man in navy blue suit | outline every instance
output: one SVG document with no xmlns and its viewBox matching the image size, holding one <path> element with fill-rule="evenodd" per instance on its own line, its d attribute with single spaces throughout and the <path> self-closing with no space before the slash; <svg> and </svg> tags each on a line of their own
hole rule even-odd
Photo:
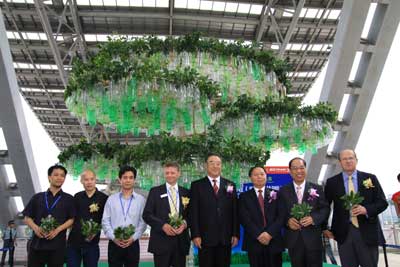
<svg viewBox="0 0 400 267">
<path fill-rule="evenodd" d="M 278 211 L 283 209 L 277 199 L 277 191 L 266 189 L 266 174 L 264 168 L 260 167 L 254 167 L 249 170 L 249 175 L 254 187 L 252 189 L 240 194 L 239 199 L 239 218 L 244 230 L 244 237 L 242 249 L 248 252 L 249 263 L 251 267 L 282 267 L 282 252 L 284 248 L 283 241 L 281 234 L 281 229 L 283 225 L 283 214 Z"/>
</svg>

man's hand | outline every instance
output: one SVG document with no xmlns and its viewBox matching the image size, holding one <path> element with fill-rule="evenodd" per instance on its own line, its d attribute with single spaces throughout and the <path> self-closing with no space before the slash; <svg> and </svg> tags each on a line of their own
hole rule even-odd
<svg viewBox="0 0 400 267">
<path fill-rule="evenodd" d="M 304 227 L 306 227 L 312 225 L 313 225 L 313 218 L 311 216 L 307 216 L 305 217 L 300 220 L 300 224 Z"/>
<path fill-rule="evenodd" d="M 176 235 L 180 235 L 187 227 L 188 226 L 184 223 L 178 228 L 174 229 L 174 231 Z"/>
<path fill-rule="evenodd" d="M 118 239 L 115 238 L 113 241 L 116 245 L 122 248 L 123 248 L 124 244 L 124 242 L 122 240 Z"/>
<path fill-rule="evenodd" d="M 120 241 L 122 245 L 121 247 L 124 248 L 129 247 L 134 241 L 133 237 L 130 237 L 130 238 L 126 240 L 122 240 Z"/>
<path fill-rule="evenodd" d="M 325 237 L 330 239 L 334 239 L 334 236 L 332 232 L 328 230 L 324 230 L 323 233 Z"/>
<path fill-rule="evenodd" d="M 46 239 L 51 240 L 57 236 L 61 231 L 62 230 L 58 227 L 55 229 L 54 229 L 51 231 L 46 235 L 45 236 Z"/>
<path fill-rule="evenodd" d="M 365 207 L 361 205 L 355 205 L 351 210 L 351 216 L 366 215 L 367 213 L 367 211 Z"/>
<path fill-rule="evenodd" d="M 238 243 L 238 238 L 234 236 L 231 238 L 231 247 L 233 247 L 237 245 Z"/>
<path fill-rule="evenodd" d="M 292 219 L 291 217 L 288 221 L 288 225 L 290 229 L 295 230 L 300 230 L 301 228 L 301 223 L 300 225 L 299 221 L 292 217 Z"/>
<path fill-rule="evenodd" d="M 45 238 L 45 234 L 44 232 L 39 226 L 35 225 L 32 229 L 37 237 L 41 238 Z"/>
<path fill-rule="evenodd" d="M 193 238 L 193 240 L 192 240 L 195 246 L 200 249 L 202 248 L 201 245 L 202 242 L 201 237 L 195 237 L 197 238 Z"/>
<path fill-rule="evenodd" d="M 269 233 L 265 232 L 262 232 L 258 237 L 257 239 L 260 243 L 264 245 L 268 245 L 272 238 L 272 237 Z"/>
<path fill-rule="evenodd" d="M 168 224 L 164 224 L 162 227 L 162 229 L 165 233 L 166 235 L 170 236 L 174 236 L 176 235 L 175 230 L 172 226 Z"/>
</svg>

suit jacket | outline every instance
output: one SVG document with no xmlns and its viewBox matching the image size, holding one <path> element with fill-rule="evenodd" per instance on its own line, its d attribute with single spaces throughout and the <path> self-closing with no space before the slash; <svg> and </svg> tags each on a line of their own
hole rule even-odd
<svg viewBox="0 0 400 267">
<path fill-rule="evenodd" d="M 188 254 L 190 246 L 190 239 L 188 229 L 178 236 L 173 237 L 166 235 L 162 228 L 165 223 L 169 223 L 169 216 L 170 210 L 169 201 L 167 195 L 167 189 L 165 184 L 152 188 L 149 193 L 143 213 L 143 218 L 146 223 L 151 226 L 150 238 L 149 242 L 148 251 L 155 254 L 162 254 L 170 251 L 176 249 L 175 242 L 177 242 L 180 252 L 184 255 Z M 189 197 L 189 190 L 179 186 L 179 212 L 187 222 L 187 211 L 188 207 L 184 208 L 182 201 L 182 197 Z M 166 197 L 160 197 L 164 195 Z"/>
<path fill-rule="evenodd" d="M 275 200 L 269 198 L 270 189 L 265 189 L 264 202 L 264 211 L 266 221 L 266 225 L 264 228 L 264 222 L 262 212 L 258 200 L 256 192 L 252 189 L 240 194 L 238 208 L 239 206 L 239 220 L 244 229 L 244 236 L 242 249 L 245 251 L 249 251 L 260 252 L 267 247 L 273 253 L 279 253 L 283 251 L 284 247 L 281 232 L 284 218 L 282 212 L 278 211 L 282 209 L 282 202 L 278 202 L 276 198 Z M 266 232 L 270 234 L 272 238 L 268 246 L 263 245 L 256 239 L 262 232 Z"/>
<path fill-rule="evenodd" d="M 290 229 L 288 226 L 288 220 L 292 217 L 290 213 L 293 206 L 298 203 L 297 197 L 293 183 L 288 184 L 282 187 L 279 192 L 279 197 L 278 201 L 282 201 L 284 203 L 285 221 L 284 220 L 286 227 L 284 237 L 287 248 L 294 248 L 297 240 L 301 234 L 305 247 L 309 250 L 322 249 L 322 225 L 325 224 L 330 212 L 329 206 L 325 198 L 322 187 L 316 184 L 310 182 L 306 182 L 303 196 L 302 203 L 307 203 L 312 207 L 311 214 L 310 214 L 313 219 L 314 224 L 295 231 Z M 312 188 L 316 189 L 319 196 L 312 199 L 310 199 L 309 190 Z"/>
<path fill-rule="evenodd" d="M 215 195 L 211 184 L 208 178 L 206 177 L 193 182 L 192 182 L 190 191 L 191 199 L 189 206 L 190 227 L 192 238 L 198 237 L 202 237 L 202 245 L 208 246 L 225 245 L 231 245 L 231 238 L 234 236 L 239 238 L 240 234 L 239 229 L 239 225 L 237 213 L 237 197 L 235 185 L 230 181 L 221 177 L 219 190 L 217 196 Z M 233 185 L 233 192 L 228 192 L 227 190 L 229 185 Z"/>
<path fill-rule="evenodd" d="M 378 223 L 379 225 L 378 215 L 386 209 L 388 205 L 383 191 L 375 175 L 368 173 L 357 171 L 357 180 L 359 194 L 364 197 L 364 201 L 360 204 L 366 208 L 368 216 L 362 215 L 357 216 L 359 224 L 359 228 L 362 237 L 366 244 L 371 245 L 378 245 Z M 325 186 L 326 199 L 330 205 L 333 201 L 333 212 L 332 225 L 331 229 L 335 237 L 336 241 L 340 244 L 345 241 L 348 231 L 350 220 L 350 212 L 344 208 L 343 202 L 340 198 L 346 194 L 342 173 L 340 173 L 328 179 Z M 363 181 L 370 178 L 373 184 L 374 188 L 367 188 L 363 185 Z"/>
</svg>

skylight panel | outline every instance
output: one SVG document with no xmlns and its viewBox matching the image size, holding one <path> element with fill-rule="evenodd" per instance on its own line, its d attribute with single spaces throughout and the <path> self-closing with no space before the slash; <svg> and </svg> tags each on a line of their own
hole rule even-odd
<svg viewBox="0 0 400 267">
<path fill-rule="evenodd" d="M 234 3 L 228 2 L 226 5 L 225 11 L 228 12 L 236 13 L 238 10 L 238 3 Z"/>
<path fill-rule="evenodd" d="M 97 40 L 97 39 L 95 34 L 85 34 L 84 37 L 87 42 L 96 42 Z"/>
<path fill-rule="evenodd" d="M 225 2 L 219 2 L 213 1 L 213 5 L 212 10 L 215 11 L 223 12 L 225 9 Z"/>
<path fill-rule="evenodd" d="M 138 7 L 143 7 L 143 3 L 142 0 L 130 0 L 130 2 L 131 6 Z"/>
<path fill-rule="evenodd" d="M 280 45 L 276 44 L 272 44 L 271 47 L 271 49 L 275 50 L 279 50 L 280 49 Z"/>
<path fill-rule="evenodd" d="M 130 0 L 116 0 L 117 6 L 124 6 L 129 7 L 130 5 Z"/>
<path fill-rule="evenodd" d="M 90 4 L 90 0 L 76 0 L 76 2 L 78 6 L 81 5 L 89 6 Z"/>
<path fill-rule="evenodd" d="M 156 0 L 143 0 L 143 6 L 146 7 L 156 7 Z"/>
<path fill-rule="evenodd" d="M 317 14 L 318 14 L 320 9 L 312 8 L 303 8 L 300 13 L 300 17 L 311 18 L 316 18 Z"/>
<path fill-rule="evenodd" d="M 240 3 L 238 9 L 238 13 L 243 13 L 248 14 L 250 10 L 251 5 L 250 4 L 246 4 Z"/>
<path fill-rule="evenodd" d="M 282 16 L 285 17 L 293 17 L 294 11 L 293 9 L 285 9 L 283 12 Z"/>
<path fill-rule="evenodd" d="M 116 6 L 116 0 L 103 0 L 104 6 Z"/>
<path fill-rule="evenodd" d="M 6 34 L 8 39 L 20 39 L 16 37 L 14 32 L 12 31 L 7 31 Z"/>
<path fill-rule="evenodd" d="M 169 1 L 167 0 L 156 0 L 156 7 L 160 8 L 164 8 L 169 7 Z"/>
<path fill-rule="evenodd" d="M 103 6 L 103 0 L 90 0 L 90 5 L 95 6 Z M 104 3 L 108 2 L 106 1 L 108 0 L 104 0 Z"/>
<path fill-rule="evenodd" d="M 187 8 L 188 0 L 175 0 L 174 7 L 177 8 Z"/>
<path fill-rule="evenodd" d="M 187 6 L 185 3 L 185 8 L 187 7 L 189 9 L 200 9 L 200 7 L 201 1 L 199 0 L 192 0 L 188 1 L 186 0 L 186 2 L 187 2 Z M 182 0 L 184 1 L 185 1 L 185 0 Z"/>
<path fill-rule="evenodd" d="M 202 10 L 209 10 L 211 11 L 213 7 L 213 1 L 201 1 L 200 8 Z"/>
<path fill-rule="evenodd" d="M 262 11 L 262 7 L 263 7 L 262 5 L 252 4 L 250 10 L 250 14 L 260 15 Z"/>
<path fill-rule="evenodd" d="M 339 18 L 341 11 L 342 10 L 330 10 L 329 14 L 328 15 L 328 19 L 332 19 L 335 20 Z"/>
</svg>

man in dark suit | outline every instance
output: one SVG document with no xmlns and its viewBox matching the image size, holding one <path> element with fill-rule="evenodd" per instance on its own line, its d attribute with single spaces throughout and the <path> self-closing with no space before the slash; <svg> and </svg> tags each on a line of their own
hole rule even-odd
<svg viewBox="0 0 400 267">
<path fill-rule="evenodd" d="M 237 197 L 234 183 L 226 179 L 221 177 L 222 162 L 220 156 L 211 153 L 206 160 L 207 176 L 191 183 L 191 197 L 189 215 L 190 213 L 190 227 L 193 243 L 199 250 L 199 267 L 228 267 L 230 264 L 231 248 L 237 244 L 239 237 L 239 226 L 237 214 Z"/>
<path fill-rule="evenodd" d="M 242 249 L 248 252 L 248 256 L 251 267 L 282 267 L 282 262 L 283 240 L 281 234 L 281 229 L 283 225 L 283 214 L 279 212 L 281 203 L 277 202 L 277 192 L 273 190 L 269 190 L 265 187 L 266 183 L 266 174 L 264 168 L 260 167 L 252 167 L 249 172 L 249 176 L 253 184 L 254 188 L 245 192 L 240 194 L 239 199 L 239 218 L 244 230 L 244 237 Z"/>
<path fill-rule="evenodd" d="M 343 170 L 344 171 L 328 179 L 325 186 L 325 192 L 327 200 L 330 205 L 333 201 L 333 214 L 331 231 L 324 231 L 325 236 L 333 238 L 338 242 L 339 254 L 342 266 L 351 267 L 363 266 L 361 267 L 377 266 L 378 260 L 378 235 L 379 237 L 378 226 L 379 222 L 378 215 L 386 209 L 388 205 L 383 191 L 375 175 L 356 170 L 357 162 L 357 157 L 353 150 L 347 149 L 339 152 L 339 161 Z M 355 205 L 350 211 L 345 209 L 342 198 L 342 196 L 350 193 L 352 191 L 360 194 L 364 199 L 360 205 Z"/>
<path fill-rule="evenodd" d="M 284 236 L 285 243 L 289 250 L 289 254 L 292 266 L 301 267 L 322 267 L 322 229 L 321 225 L 325 223 L 329 215 L 330 210 L 323 193 L 322 187 L 316 184 L 306 181 L 306 163 L 304 159 L 300 158 L 294 158 L 289 163 L 290 174 L 293 178 L 293 182 L 284 186 L 280 189 L 278 201 L 282 201 L 284 205 L 286 230 Z M 312 207 L 310 214 L 298 220 L 291 215 L 291 210 L 295 204 L 300 204 L 305 202 Z"/>
<path fill-rule="evenodd" d="M 186 263 L 186 255 L 188 254 L 190 246 L 190 240 L 187 228 L 187 211 L 189 200 L 189 190 L 177 185 L 180 174 L 180 166 L 176 163 L 166 163 L 164 166 L 164 175 L 166 183 L 151 189 L 149 193 L 143 213 L 143 218 L 146 223 L 151 226 L 151 230 L 148 251 L 153 253 L 155 267 L 185 267 Z M 178 213 L 184 219 L 183 223 L 178 227 L 173 227 L 170 223 L 169 215 L 173 215 Z"/>
</svg>

